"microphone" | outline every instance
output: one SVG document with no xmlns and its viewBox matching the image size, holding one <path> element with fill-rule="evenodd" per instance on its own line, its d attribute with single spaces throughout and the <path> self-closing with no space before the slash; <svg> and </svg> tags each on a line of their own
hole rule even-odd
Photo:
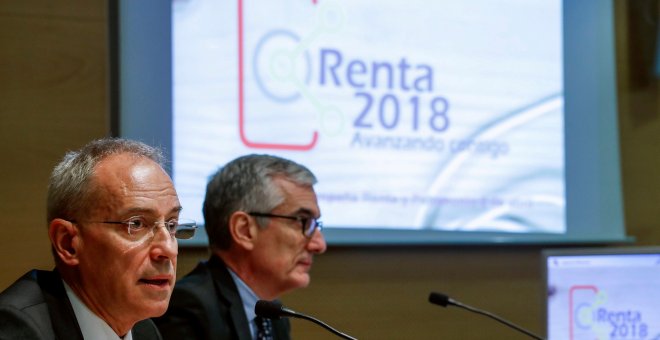
<svg viewBox="0 0 660 340">
<path fill-rule="evenodd" d="M 523 328 L 512 323 L 504 319 L 489 312 L 481 310 L 459 302 L 455 300 L 444 294 L 435 292 L 431 292 L 428 299 L 430 303 L 438 305 L 445 307 L 451 305 L 466 309 L 473 312 L 489 317 L 527 335 L 532 338 L 542 340 L 544 339 L 540 337 Z"/>
<path fill-rule="evenodd" d="M 357 340 L 356 338 L 338 331 L 325 323 L 317 319 L 307 315 L 299 313 L 285 307 L 280 302 L 275 301 L 258 300 L 255 306 L 255 312 L 257 316 L 273 319 L 278 319 L 282 317 L 290 317 L 299 318 L 311 321 L 319 325 L 342 338 L 350 340 Z"/>
</svg>

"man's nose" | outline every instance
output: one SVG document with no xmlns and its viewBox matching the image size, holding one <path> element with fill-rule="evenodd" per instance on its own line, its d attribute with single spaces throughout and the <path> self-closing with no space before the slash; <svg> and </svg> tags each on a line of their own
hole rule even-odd
<svg viewBox="0 0 660 340">
<path fill-rule="evenodd" d="M 327 248 L 327 245 L 324 237 L 321 231 L 320 230 L 316 230 L 312 235 L 307 245 L 307 249 L 312 253 L 321 254 L 325 252 Z"/>
<path fill-rule="evenodd" d="M 153 259 L 163 259 L 161 258 L 174 259 L 178 254 L 178 244 L 176 239 L 165 222 L 157 222 L 153 229 L 152 249 L 151 251 Z"/>
</svg>

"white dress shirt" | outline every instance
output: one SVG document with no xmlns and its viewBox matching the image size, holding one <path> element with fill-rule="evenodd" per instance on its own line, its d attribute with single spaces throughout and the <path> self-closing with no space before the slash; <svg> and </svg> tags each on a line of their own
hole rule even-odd
<svg viewBox="0 0 660 340">
<path fill-rule="evenodd" d="M 82 334 L 84 339 L 103 340 L 133 340 L 131 330 L 123 337 L 118 336 L 110 326 L 103 320 L 91 311 L 78 297 L 68 285 L 67 283 L 63 281 L 66 292 L 72 306 Z"/>
</svg>

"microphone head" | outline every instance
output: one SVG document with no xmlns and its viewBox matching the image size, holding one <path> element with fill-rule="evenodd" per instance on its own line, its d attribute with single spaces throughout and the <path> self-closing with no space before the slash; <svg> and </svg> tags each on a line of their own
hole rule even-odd
<svg viewBox="0 0 660 340">
<path fill-rule="evenodd" d="M 276 301 L 258 300 L 255 306 L 255 312 L 257 316 L 273 319 L 278 319 L 285 314 L 282 308 L 282 304 Z"/>
<path fill-rule="evenodd" d="M 446 295 L 441 293 L 435 292 L 431 292 L 428 299 L 430 303 L 446 307 L 450 304 L 451 304 L 451 299 Z"/>
</svg>

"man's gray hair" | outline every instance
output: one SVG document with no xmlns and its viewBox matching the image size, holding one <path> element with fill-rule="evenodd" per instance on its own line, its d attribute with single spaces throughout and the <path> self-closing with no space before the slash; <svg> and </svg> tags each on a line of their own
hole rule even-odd
<svg viewBox="0 0 660 340">
<path fill-rule="evenodd" d="M 163 156 L 161 150 L 138 141 L 116 138 L 105 138 L 92 141 L 77 151 L 68 151 L 61 161 L 56 165 L 51 174 L 48 188 L 47 201 L 47 217 L 48 223 L 56 218 L 75 219 L 82 213 L 88 210 L 93 203 L 94 191 L 90 183 L 93 177 L 95 168 L 98 163 L 109 156 L 124 153 L 131 154 L 138 158 L 142 157 L 150 159 L 163 167 Z"/>
<path fill-rule="evenodd" d="M 230 162 L 216 172 L 208 183 L 203 208 L 205 226 L 209 239 L 210 247 L 218 249 L 227 249 L 231 244 L 231 236 L 229 232 L 229 218 L 236 211 L 251 212 L 249 211 L 269 212 L 283 202 L 284 198 L 278 186 L 273 182 L 273 178 L 282 177 L 299 185 L 312 186 L 318 181 L 313 173 L 306 167 L 290 160 L 270 155 L 257 155 L 254 154 L 240 157 Z"/>
</svg>

